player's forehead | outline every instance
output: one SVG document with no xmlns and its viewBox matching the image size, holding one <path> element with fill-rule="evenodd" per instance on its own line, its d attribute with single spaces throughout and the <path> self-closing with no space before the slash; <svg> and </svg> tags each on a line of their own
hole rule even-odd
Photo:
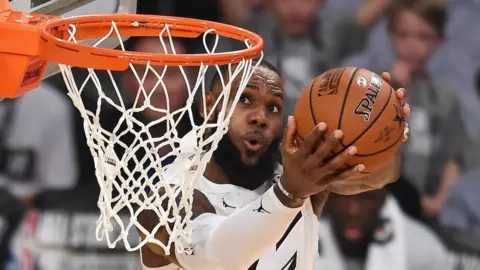
<svg viewBox="0 0 480 270">
<path fill-rule="evenodd" d="M 270 92 L 275 92 L 284 94 L 283 81 L 279 74 L 274 71 L 262 66 L 260 66 L 255 70 L 250 79 L 246 87 L 266 88 Z"/>
</svg>

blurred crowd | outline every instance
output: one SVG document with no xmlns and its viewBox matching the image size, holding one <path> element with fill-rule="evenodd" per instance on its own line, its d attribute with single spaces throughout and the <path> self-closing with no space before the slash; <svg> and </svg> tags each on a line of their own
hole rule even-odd
<svg viewBox="0 0 480 270">
<path fill-rule="evenodd" d="M 296 99 L 312 78 L 333 67 L 358 66 L 380 73 L 385 71 L 392 73 L 393 87 L 406 87 L 412 112 L 409 122 L 411 132 L 410 139 L 402 149 L 403 161 L 401 179 L 384 189 L 355 196 L 331 195 L 322 218 L 319 240 L 319 269 L 333 270 L 428 269 L 480 269 L 480 138 L 480 36 L 475 34 L 476 25 L 480 23 L 480 2 L 476 0 L 175 0 L 139 0 L 138 13 L 181 16 L 222 22 L 246 28 L 261 35 L 265 41 L 264 56 L 278 68 L 285 80 L 286 100 L 284 116 L 292 114 Z M 81 118 L 67 96 L 62 76 L 48 78 L 40 88 L 18 99 L 0 102 L 0 269 L 140 269 L 138 254 L 110 248 L 95 239 L 98 191 L 93 162 L 86 141 Z M 175 109 L 184 106 L 188 95 L 184 74 L 172 68 L 163 78 L 171 98 L 168 105 Z M 140 38 L 126 42 L 126 48 L 135 51 L 165 53 L 158 39 Z M 131 72 L 116 73 L 125 97 L 134 96 L 139 87 Z M 203 50 L 202 42 L 174 42 L 176 53 L 194 53 Z M 114 126 L 119 116 L 113 111 L 104 110 L 101 121 Z M 240 48 L 238 44 L 221 39 L 218 50 L 228 51 Z M 157 78 L 147 75 L 143 84 L 147 90 L 157 84 Z M 146 111 L 140 118 L 149 122 L 159 116 L 156 112 Z M 166 103 L 164 95 L 151 97 L 158 106 Z M 86 74 L 79 71 L 74 75 L 85 78 Z M 94 97 L 85 104 L 96 105 Z"/>
</svg>

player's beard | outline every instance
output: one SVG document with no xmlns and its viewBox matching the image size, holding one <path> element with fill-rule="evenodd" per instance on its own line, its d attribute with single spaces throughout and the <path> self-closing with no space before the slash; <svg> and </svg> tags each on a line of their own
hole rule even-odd
<svg viewBox="0 0 480 270">
<path fill-rule="evenodd" d="M 280 137 L 273 140 L 266 151 L 260 156 L 258 162 L 253 165 L 248 165 L 244 163 L 240 152 L 235 146 L 227 134 L 220 141 L 217 149 L 213 154 L 213 158 L 217 164 L 227 176 L 231 184 L 251 190 L 253 190 L 257 188 L 267 181 L 272 179 L 277 163 L 277 159 Z"/>
</svg>

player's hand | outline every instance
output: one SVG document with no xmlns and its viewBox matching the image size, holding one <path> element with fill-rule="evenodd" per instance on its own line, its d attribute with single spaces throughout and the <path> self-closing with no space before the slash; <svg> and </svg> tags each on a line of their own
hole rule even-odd
<svg viewBox="0 0 480 270">
<path fill-rule="evenodd" d="M 281 151 L 284 171 L 281 183 L 288 192 L 297 197 L 305 198 L 323 191 L 332 183 L 355 176 L 366 168 L 363 164 L 357 165 L 350 169 L 344 169 L 344 164 L 348 162 L 357 152 L 356 147 L 352 146 L 347 149 L 330 160 L 326 159 L 330 153 L 339 142 L 343 136 L 343 131 L 336 130 L 330 134 L 323 140 L 327 130 L 327 124 L 321 123 L 314 128 L 306 140 L 298 145 L 295 140 L 296 126 L 294 116 L 289 116 L 288 122 L 284 138 L 281 147 Z"/>
<path fill-rule="evenodd" d="M 410 107 L 408 103 L 404 102 L 403 102 L 407 97 L 407 92 L 404 88 L 400 88 L 395 91 L 395 93 L 397 98 L 401 101 L 402 101 L 402 110 L 403 116 L 405 119 L 409 117 L 411 113 Z M 409 132 L 410 132 L 408 123 L 406 122 L 405 121 L 404 136 L 402 139 L 403 144 L 404 143 L 408 140 Z M 387 83 L 391 84 L 392 82 L 392 78 L 391 74 L 387 72 L 382 72 L 381 76 Z"/>
<path fill-rule="evenodd" d="M 328 191 L 338 194 L 345 195 L 352 195 L 361 193 L 382 188 L 387 185 L 396 181 L 397 181 L 400 175 L 400 155 L 396 154 L 384 167 L 377 171 L 373 173 L 361 176 L 354 179 L 352 178 L 345 180 L 340 181 L 333 183 L 328 187 Z"/>
</svg>

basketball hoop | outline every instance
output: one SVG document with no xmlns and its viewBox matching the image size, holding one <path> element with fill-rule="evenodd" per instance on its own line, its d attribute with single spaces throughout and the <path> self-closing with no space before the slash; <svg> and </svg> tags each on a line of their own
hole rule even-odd
<svg viewBox="0 0 480 270">
<path fill-rule="evenodd" d="M 14 98 L 35 88 L 39 85 L 48 62 L 58 63 L 68 90 L 68 94 L 83 118 L 85 135 L 94 160 L 96 175 L 101 190 L 98 205 L 101 214 L 97 224 L 97 240 L 106 238 L 110 249 L 122 240 L 127 250 L 132 251 L 137 250 L 147 243 L 157 243 L 168 255 L 172 243 L 180 250 L 184 250 L 185 244 L 190 242 L 191 231 L 190 227 L 192 196 L 196 181 L 202 176 L 206 166 L 223 135 L 227 132 L 229 120 L 244 88 L 260 62 L 252 61 L 258 56 L 262 57 L 263 40 L 256 34 L 237 27 L 208 21 L 164 16 L 132 15 L 101 15 L 76 17 L 64 19 L 45 15 L 20 13 L 8 10 L 0 14 L 0 36 L 9 42 L 0 43 L 0 55 L 8 65 L 0 67 L 0 74 L 10 81 L 0 91 L 0 97 Z M 218 74 L 223 91 L 206 120 L 215 111 L 219 112 L 215 120 L 196 123 L 193 118 L 195 96 L 204 99 L 210 83 L 206 81 L 206 72 L 210 69 Z M 119 50 L 101 48 L 102 42 L 110 38 L 122 39 L 135 36 L 157 37 L 166 53 L 162 54 L 125 51 L 123 44 Z M 175 109 L 170 106 L 171 97 L 163 80 L 168 68 L 179 68 L 188 91 L 188 97 L 183 107 Z M 131 71 L 139 87 L 132 105 L 128 104 L 112 71 L 126 71 Z M 203 35 L 204 54 L 176 54 L 173 44 L 173 38 L 194 38 Z M 246 45 L 244 50 L 215 53 L 220 36 L 240 41 Z M 142 210 L 151 210 L 157 214 L 160 223 L 150 232 L 136 220 Z M 100 113 L 106 107 L 116 110 L 122 115 L 111 131 L 102 126 Z M 85 105 L 84 91 L 87 84 L 93 84 L 97 92 L 96 108 L 92 109 Z M 105 70 L 112 84 L 114 96 L 108 95 L 97 74 L 98 70 Z M 162 91 L 166 98 L 166 107 L 156 107 L 151 99 L 155 91 Z M 165 245 L 153 237 L 162 226 L 168 231 L 171 240 Z M 180 119 L 188 119 L 192 129 L 186 136 L 180 137 L 178 130 Z M 138 228 L 146 237 L 142 242 L 131 244 L 126 238 Z M 72 66 L 87 69 L 88 75 L 84 81 L 80 81 L 72 75 Z M 146 123 L 139 120 L 138 115 L 148 110 L 158 113 L 159 117 Z M 155 77 L 156 83 L 152 89 L 145 89 L 144 84 L 147 74 Z M 187 67 L 195 67 L 198 71 L 193 83 L 189 81 L 186 71 Z M 161 135 L 153 135 L 151 131 L 156 124 L 166 128 Z M 100 39 L 93 46 L 81 45 L 80 40 Z M 128 144 L 121 139 L 129 133 L 135 139 Z M 213 46 L 209 47 L 206 41 L 209 34 L 215 38 Z M 168 184 L 171 178 L 177 179 L 180 184 L 174 187 Z M 170 148 L 168 155 L 159 155 L 159 149 Z M 221 73 L 220 65 L 228 66 L 227 76 Z M 119 217 L 120 212 L 126 212 L 131 218 L 126 220 Z M 143 75 L 138 72 L 137 65 L 142 65 L 145 71 Z M 164 161 L 173 156 L 175 161 L 169 165 Z M 204 136 L 207 129 L 214 133 Z M 235 79 L 239 81 L 238 85 L 231 84 Z M 160 73 L 154 66 L 162 66 Z M 183 219 L 179 212 L 186 213 Z M 158 190 L 166 191 L 159 195 Z"/>
</svg>

